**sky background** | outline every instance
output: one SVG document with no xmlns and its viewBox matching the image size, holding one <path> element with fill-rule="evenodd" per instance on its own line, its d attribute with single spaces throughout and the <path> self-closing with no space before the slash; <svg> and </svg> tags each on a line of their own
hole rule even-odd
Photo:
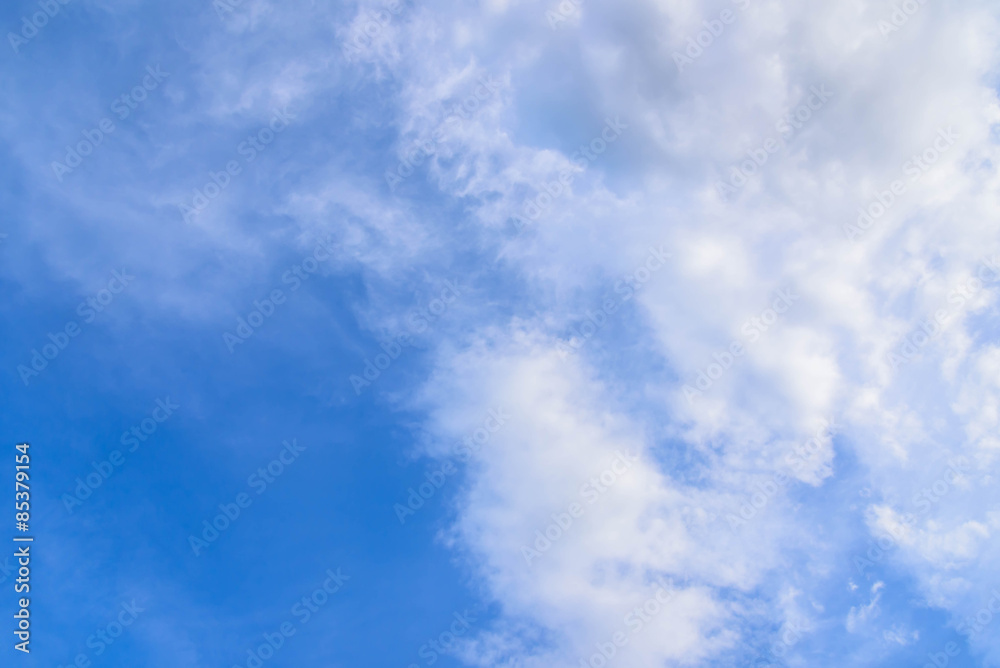
<svg viewBox="0 0 1000 668">
<path fill-rule="evenodd" d="M 32 443 L 32 654 L 4 642 L 2 666 L 600 667 L 616 633 L 626 638 L 608 666 L 1000 666 L 1000 457 L 999 8 L 992 2 L 696 0 L 419 2 L 14 0 L 1 8 L 0 117 L 0 434 L 13 478 L 14 443 Z M 339 571 L 349 579 L 304 621 L 294 606 Z M 191 543 L 241 493 L 251 501 L 210 544 Z M 14 614 L 14 557 L 0 556 L 2 610 Z M 112 644 L 97 640 L 128 606 L 142 611 Z M 286 622 L 296 630 L 264 661 L 251 655 Z M 76 490 L 118 450 L 122 462 L 92 490 Z M 267 482 L 257 472 L 287 452 L 286 441 L 302 449 Z"/>
</svg>

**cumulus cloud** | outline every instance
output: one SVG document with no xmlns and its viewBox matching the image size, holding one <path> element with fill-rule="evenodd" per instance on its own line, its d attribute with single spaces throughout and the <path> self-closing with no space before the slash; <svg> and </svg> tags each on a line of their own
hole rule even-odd
<svg viewBox="0 0 1000 668">
<path fill-rule="evenodd" d="M 408 91 L 398 124 L 419 142 L 475 73 L 487 73 L 505 82 L 446 148 L 428 158 L 427 177 L 442 194 L 462 199 L 488 251 L 505 261 L 501 269 L 528 285 L 515 318 L 468 330 L 442 353 L 425 395 L 440 430 L 500 403 L 511 407 L 513 426 L 472 468 L 447 543 L 466 554 L 504 610 L 502 622 L 477 642 L 484 664 L 499 656 L 570 666 L 660 577 L 683 584 L 674 633 L 630 644 L 633 664 L 696 663 L 737 651 L 768 622 L 776 639 L 791 615 L 780 596 L 802 585 L 805 620 L 821 617 L 818 586 L 799 579 L 850 560 L 854 542 L 900 534 L 884 563 L 915 576 L 927 603 L 959 616 L 975 583 L 991 582 L 992 506 L 995 351 L 988 343 L 995 279 L 974 276 L 995 251 L 996 171 L 995 11 L 981 2 L 948 8 L 927 4 L 903 22 L 881 3 L 855 2 L 816 7 L 779 3 L 632 2 L 610 6 L 581 5 L 578 20 L 551 30 L 538 8 L 515 3 L 445 13 L 430 5 L 414 13 L 411 29 L 394 36 L 401 57 L 384 59 Z M 643 453 L 629 475 L 530 567 L 518 550 L 576 497 L 574 491 L 624 447 Z M 671 59 L 726 9 L 735 17 L 681 68 Z M 808 525 L 815 513 L 854 513 L 861 526 L 820 537 Z M 652 243 L 668 247 L 672 260 L 639 285 L 634 274 Z M 850 631 L 876 615 L 882 584 L 875 584 L 872 602 L 846 612 Z M 725 520 L 757 497 L 751 537 Z M 615 144 L 596 141 L 608 116 L 628 126 Z M 797 448 L 819 432 L 806 468 L 789 472 Z M 933 492 L 952 457 L 970 462 Z M 914 513 L 914 522 L 889 531 L 892 513 Z M 808 491 L 854 488 L 854 497 Z M 836 440 L 822 429 L 831 419 L 838 425 Z M 587 145 L 601 153 L 580 162 Z M 934 500 L 918 496 L 929 483 Z"/>
</svg>

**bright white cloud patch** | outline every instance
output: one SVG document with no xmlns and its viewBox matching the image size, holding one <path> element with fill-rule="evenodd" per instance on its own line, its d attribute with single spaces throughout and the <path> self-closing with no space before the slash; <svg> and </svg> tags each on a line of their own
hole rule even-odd
<svg viewBox="0 0 1000 668">
<path fill-rule="evenodd" d="M 444 196 L 460 197 L 505 271 L 527 286 L 525 309 L 513 320 L 473 321 L 446 349 L 424 395 L 438 434 L 456 438 L 494 405 L 511 411 L 510 425 L 473 463 L 447 540 L 472 563 L 505 615 L 467 650 L 484 665 L 580 665 L 661 582 L 673 582 L 678 592 L 649 632 L 620 648 L 625 665 L 689 664 L 774 651 L 793 655 L 834 614 L 883 648 L 905 647 L 917 636 L 879 611 L 900 581 L 881 582 L 854 558 L 914 579 L 926 606 L 941 610 L 952 624 L 983 606 L 984 588 L 1000 580 L 996 565 L 997 364 L 995 311 L 997 235 L 997 25 L 994 6 L 911 3 L 902 10 L 875 1 L 812 5 L 753 1 L 732 3 L 676 2 L 574 5 L 571 19 L 551 27 L 543 6 L 496 2 L 484 10 L 425 4 L 403 20 L 381 63 L 401 84 L 399 157 L 431 136 L 450 106 L 472 93 L 481 75 L 502 81 L 425 161 L 426 177 Z M 543 532 L 581 496 L 580 487 L 624 452 L 640 458 L 554 541 Z M 827 600 L 823 577 L 844 584 L 852 577 L 866 583 L 870 598 L 843 605 Z M 672 257 L 659 269 L 637 274 L 650 247 L 664 247 Z M 614 142 L 600 139 L 609 117 L 625 125 Z M 997 651 L 983 633 L 970 639 L 975 652 Z"/>
</svg>

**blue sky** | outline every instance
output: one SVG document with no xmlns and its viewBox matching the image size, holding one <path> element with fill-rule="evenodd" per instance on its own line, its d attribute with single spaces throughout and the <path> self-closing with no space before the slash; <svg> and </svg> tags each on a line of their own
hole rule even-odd
<svg viewBox="0 0 1000 668">
<path fill-rule="evenodd" d="M 1000 543 L 998 283 L 998 212 L 997 13 L 988 1 L 943 5 L 866 0 L 820 7 L 768 0 L 389 2 L 52 0 L 3 6 L 0 221 L 0 434 L 5 444 L 32 443 L 32 654 L 4 645 L 2 666 L 594 666 L 1000 666 L 1000 568 L 993 557 Z M 0 559 L 4 610 L 15 606 L 9 562 Z"/>
</svg>

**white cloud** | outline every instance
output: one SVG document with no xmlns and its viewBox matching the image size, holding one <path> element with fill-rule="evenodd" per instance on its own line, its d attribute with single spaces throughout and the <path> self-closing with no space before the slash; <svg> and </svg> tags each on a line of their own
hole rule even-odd
<svg viewBox="0 0 1000 668">
<path fill-rule="evenodd" d="M 614 610 L 642 594 L 642 579 L 650 572 L 684 580 L 699 594 L 688 617 L 696 621 L 681 645 L 650 641 L 635 665 L 671 657 L 691 661 L 732 650 L 744 629 L 736 605 L 721 596 L 724 587 L 771 601 L 753 614 L 781 623 L 787 621 L 775 594 L 803 568 L 782 555 L 809 533 L 795 514 L 762 513 L 752 546 L 737 545 L 721 518 L 760 482 L 774 475 L 789 444 L 805 442 L 830 416 L 842 425 L 843 444 L 881 500 L 904 512 L 941 459 L 961 454 L 977 457 L 967 485 L 930 510 L 886 563 L 914 574 L 930 602 L 959 615 L 963 606 L 940 591 L 940 574 L 961 569 L 968 581 L 991 581 L 995 571 L 982 558 L 994 532 L 984 514 L 996 501 L 983 482 L 992 479 L 993 374 L 989 353 L 970 376 L 968 359 L 975 359 L 971 315 L 961 314 L 912 364 L 893 370 L 886 356 L 943 303 L 954 284 L 996 249 L 996 147 L 992 131 L 1000 116 L 989 76 L 995 69 L 996 16 L 984 5 L 926 6 L 896 34 L 879 34 L 883 5 L 862 1 L 816 7 L 754 1 L 697 61 L 679 74 L 669 54 L 718 9 L 703 2 L 586 6 L 579 24 L 548 35 L 526 5 L 509 4 L 502 19 L 466 8 L 448 17 L 429 8 L 419 21 L 436 27 L 398 38 L 401 54 L 421 46 L 420 62 L 402 57 L 397 74 L 412 81 L 444 80 L 471 61 L 511 83 L 432 172 L 443 193 L 466 197 L 487 238 L 551 317 L 532 317 L 464 339 L 458 361 L 442 353 L 438 377 L 429 384 L 436 412 L 475 415 L 491 400 L 517 403 L 522 422 L 475 470 L 449 540 L 469 552 L 512 627 L 483 638 L 484 647 L 528 654 L 535 651 L 510 639 L 525 624 L 557 634 L 547 663 L 573 662 L 581 639 L 614 625 Z M 615 364 L 593 347 L 560 366 L 551 343 L 580 305 L 597 304 L 651 243 L 665 243 L 676 260 L 642 291 L 623 316 L 635 328 L 609 336 L 600 351 L 623 347 Z M 647 453 L 643 466 L 609 503 L 527 572 L 516 548 L 624 438 Z M 564 165 L 574 147 L 590 139 L 607 114 L 628 119 L 629 130 L 526 234 L 504 237 L 497 228 Z M 739 157 L 776 133 L 776 123 L 821 83 L 834 95 L 729 203 L 720 200 L 714 184 Z M 693 406 L 680 391 L 786 286 L 802 298 Z M 905 190 L 853 244 L 844 231 L 898 179 Z M 667 447 L 659 434 L 696 461 L 693 486 L 656 457 Z M 821 486 L 841 474 L 828 441 L 811 484 Z M 553 82 L 548 117 L 574 119 L 571 128 L 534 116 L 542 82 Z M 630 366 L 629 350 L 651 353 L 664 374 Z M 479 25 L 482 42 L 450 42 L 457 25 Z M 813 557 L 820 565 L 849 547 L 822 541 Z M 871 602 L 849 613 L 849 627 L 876 613 L 879 591 Z M 940 131 L 957 131 L 953 146 L 933 148 Z M 513 14 L 535 29 L 507 32 Z M 993 293 L 982 293 L 972 314 L 982 315 Z M 783 490 L 774 507 L 791 507 Z M 908 161 L 920 153 L 927 169 Z"/>
<path fill-rule="evenodd" d="M 852 607 L 849 612 L 845 623 L 846 627 L 849 632 L 854 633 L 867 628 L 871 621 L 878 617 L 881 611 L 878 604 L 881 598 L 881 592 L 884 588 L 884 583 L 880 581 L 874 584 L 871 589 L 871 598 L 868 604 Z"/>
</svg>

